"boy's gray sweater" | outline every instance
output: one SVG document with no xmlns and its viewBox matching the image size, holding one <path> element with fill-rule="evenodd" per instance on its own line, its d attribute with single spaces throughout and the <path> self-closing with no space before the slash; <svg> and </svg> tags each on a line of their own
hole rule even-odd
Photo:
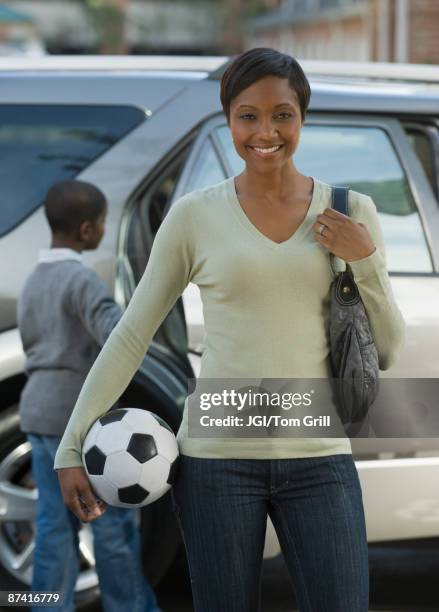
<svg viewBox="0 0 439 612">
<path fill-rule="evenodd" d="M 26 355 L 26 371 L 28 379 L 20 399 L 19 411 L 22 431 L 48 435 L 62 436 L 86 376 L 105 341 L 121 316 L 121 311 L 109 294 L 103 282 L 95 272 L 74 258 L 44 263 L 39 263 L 26 282 L 18 303 L 18 325 Z"/>
</svg>

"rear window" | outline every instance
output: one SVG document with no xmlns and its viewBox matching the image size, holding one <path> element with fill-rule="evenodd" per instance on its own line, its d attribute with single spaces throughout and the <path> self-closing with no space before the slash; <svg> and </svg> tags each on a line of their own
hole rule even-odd
<svg viewBox="0 0 439 612">
<path fill-rule="evenodd" d="M 2 196 L 0 206 L 0 237 L 9 232 L 41 205 L 50 186 L 60 180 L 73 178 L 136 126 L 145 120 L 145 113 L 140 109 L 122 106 L 60 105 L 0 105 L 0 181 Z"/>
</svg>

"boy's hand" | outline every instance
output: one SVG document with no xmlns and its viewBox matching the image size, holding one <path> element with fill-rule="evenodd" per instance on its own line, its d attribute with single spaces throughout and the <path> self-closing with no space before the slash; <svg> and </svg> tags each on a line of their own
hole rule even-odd
<svg viewBox="0 0 439 612">
<path fill-rule="evenodd" d="M 62 468 L 57 470 L 60 485 L 64 503 L 81 521 L 85 523 L 90 522 L 102 515 L 106 508 L 105 502 L 96 499 L 85 471 L 84 467 L 72 467 L 68 468 Z"/>
</svg>

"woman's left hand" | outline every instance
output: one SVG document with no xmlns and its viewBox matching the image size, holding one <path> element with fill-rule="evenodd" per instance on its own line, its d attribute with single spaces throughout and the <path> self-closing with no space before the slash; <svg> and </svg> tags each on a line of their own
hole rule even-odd
<svg viewBox="0 0 439 612">
<path fill-rule="evenodd" d="M 375 250 L 375 246 L 369 233 L 365 225 L 355 221 L 351 218 L 331 208 L 326 208 L 323 214 L 319 214 L 313 227 L 316 240 L 326 248 L 333 254 L 347 262 L 359 260 L 371 255 Z M 323 233 L 319 232 L 324 224 Z"/>
</svg>

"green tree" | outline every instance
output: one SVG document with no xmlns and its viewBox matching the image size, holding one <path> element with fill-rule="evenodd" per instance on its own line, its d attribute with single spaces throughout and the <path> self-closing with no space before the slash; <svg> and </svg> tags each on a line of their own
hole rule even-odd
<svg viewBox="0 0 439 612">
<path fill-rule="evenodd" d="M 98 52 L 104 54 L 125 54 L 129 52 L 126 36 L 126 19 L 129 0 L 85 0 L 85 4 L 98 37 Z"/>
<path fill-rule="evenodd" d="M 243 42 L 246 23 L 251 18 L 266 11 L 271 4 L 269 0 L 222 0 L 223 14 L 223 43 L 224 53 L 231 55 L 241 52 L 243 49 Z"/>
</svg>

